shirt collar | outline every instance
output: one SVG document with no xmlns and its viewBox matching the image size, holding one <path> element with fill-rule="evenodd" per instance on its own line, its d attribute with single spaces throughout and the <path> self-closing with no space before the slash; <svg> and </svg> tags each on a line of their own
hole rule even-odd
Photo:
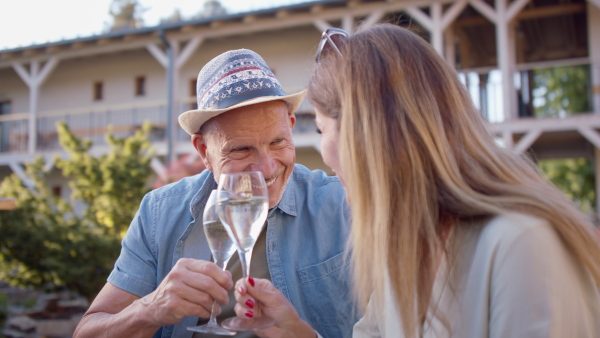
<svg viewBox="0 0 600 338">
<path fill-rule="evenodd" d="M 288 214 L 292 216 L 297 216 L 296 205 L 296 187 L 294 177 L 294 173 L 289 177 L 289 178 L 282 197 L 279 202 L 275 208 L 279 209 L 283 212 Z"/>
</svg>

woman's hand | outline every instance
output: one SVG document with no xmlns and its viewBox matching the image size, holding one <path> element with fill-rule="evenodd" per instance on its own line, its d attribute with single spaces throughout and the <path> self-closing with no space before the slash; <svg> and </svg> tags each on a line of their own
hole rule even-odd
<svg viewBox="0 0 600 338">
<path fill-rule="evenodd" d="M 253 279 L 251 276 L 246 279 L 241 279 L 236 283 L 235 292 L 235 296 L 237 303 L 235 306 L 236 315 L 241 318 L 259 318 L 264 315 L 275 320 L 274 326 L 255 332 L 261 337 L 317 337 L 316 331 L 307 323 L 300 319 L 295 309 L 292 305 L 278 289 L 276 289 L 270 281 L 265 279 Z"/>
</svg>

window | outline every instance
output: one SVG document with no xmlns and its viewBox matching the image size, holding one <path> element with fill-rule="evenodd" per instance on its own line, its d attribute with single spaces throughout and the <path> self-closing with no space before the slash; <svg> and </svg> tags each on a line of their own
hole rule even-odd
<svg viewBox="0 0 600 338">
<path fill-rule="evenodd" d="M 11 101 L 0 101 L 0 115 L 6 115 L 10 114 Z"/>
<path fill-rule="evenodd" d="M 52 187 L 52 195 L 56 197 L 61 197 L 62 191 L 62 189 L 60 185 L 56 185 Z"/>
<path fill-rule="evenodd" d="M 5 152 L 9 151 L 10 147 L 10 121 L 0 121 L 0 152 Z M 10 114 L 11 108 L 11 101 L 0 101 L 0 115 L 6 115 Z"/>
<path fill-rule="evenodd" d="M 145 85 L 145 76 L 139 76 L 135 78 L 135 95 L 138 96 L 143 96 L 146 94 Z"/>
<path fill-rule="evenodd" d="M 99 101 L 103 99 L 103 82 L 99 81 L 98 81 L 94 83 L 93 88 L 93 97 L 94 101 Z"/>
</svg>

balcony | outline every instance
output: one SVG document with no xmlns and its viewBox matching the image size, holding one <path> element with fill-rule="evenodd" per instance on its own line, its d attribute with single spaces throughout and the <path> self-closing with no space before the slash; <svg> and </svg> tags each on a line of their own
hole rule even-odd
<svg viewBox="0 0 600 338">
<path fill-rule="evenodd" d="M 36 122 L 37 137 L 35 151 L 35 155 L 40 155 L 54 153 L 62 150 L 59 143 L 56 125 L 57 122 L 65 122 L 76 136 L 93 142 L 94 147 L 106 146 L 105 134 L 110 132 L 117 137 L 125 137 L 133 135 L 146 121 L 150 122 L 152 127 L 149 137 L 149 141 L 155 144 L 166 143 L 167 108 L 164 103 L 144 106 L 127 106 L 113 107 L 109 109 L 77 110 L 66 112 L 40 112 Z M 0 115 L 0 159 L 23 155 L 28 155 L 29 123 L 29 113 Z M 297 122 L 294 129 L 294 138 L 299 138 L 298 146 L 316 146 L 318 140 L 312 107 L 305 101 L 297 113 Z M 176 126 L 174 136 L 174 143 L 189 143 L 189 135 L 182 129 Z M 181 103 L 180 109 L 176 109 L 176 115 L 190 108 L 190 103 Z"/>
</svg>

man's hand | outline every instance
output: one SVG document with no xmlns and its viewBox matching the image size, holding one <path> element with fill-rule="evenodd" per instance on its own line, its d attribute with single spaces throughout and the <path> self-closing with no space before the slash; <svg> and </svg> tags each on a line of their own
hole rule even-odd
<svg viewBox="0 0 600 338">
<path fill-rule="evenodd" d="M 227 305 L 229 301 L 227 290 L 233 287 L 231 272 L 221 270 L 218 266 L 210 262 L 185 258 L 181 258 L 155 291 L 135 302 L 142 303 L 150 319 L 159 326 L 171 325 L 179 322 L 186 316 L 192 316 L 206 318 L 210 317 L 213 299 L 222 305 Z"/>
<path fill-rule="evenodd" d="M 80 322 L 73 337 L 117 337 L 150 336 L 156 332 L 160 327 L 177 323 L 187 316 L 209 317 L 213 299 L 223 305 L 227 304 L 229 300 L 227 291 L 233 287 L 232 275 L 227 271 L 223 271 L 214 263 L 193 259 L 185 258 L 179 260 L 155 291 L 140 299 L 139 297 L 107 283 L 98 295 Z"/>
</svg>

